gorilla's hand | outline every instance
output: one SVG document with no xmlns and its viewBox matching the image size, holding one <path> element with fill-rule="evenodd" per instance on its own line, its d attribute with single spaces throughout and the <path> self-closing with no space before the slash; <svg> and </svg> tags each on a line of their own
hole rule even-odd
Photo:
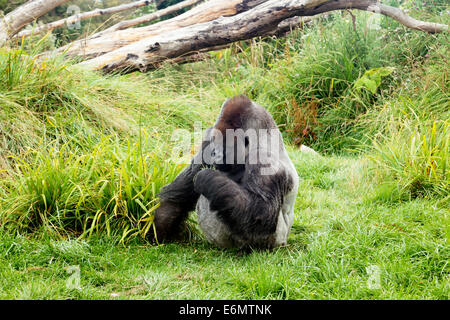
<svg viewBox="0 0 450 320">
<path fill-rule="evenodd" d="M 246 190 L 244 189 L 237 183 L 231 179 L 224 173 L 218 170 L 204 169 L 198 173 L 194 179 L 194 191 L 206 197 L 210 203 L 210 209 L 220 211 L 220 214 L 228 214 L 232 211 L 239 211 L 246 207 L 248 202 L 248 195 Z"/>
<path fill-rule="evenodd" d="M 211 183 L 215 176 L 221 175 L 220 171 L 215 170 L 211 169 L 203 169 L 196 174 L 193 180 L 194 184 L 194 190 L 196 193 L 205 195 L 206 192 L 207 194 L 207 189 L 211 189 Z"/>
</svg>

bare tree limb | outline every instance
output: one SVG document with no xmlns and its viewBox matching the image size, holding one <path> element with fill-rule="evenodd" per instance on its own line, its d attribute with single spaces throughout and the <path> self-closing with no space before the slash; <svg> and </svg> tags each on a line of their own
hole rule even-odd
<svg viewBox="0 0 450 320">
<path fill-rule="evenodd" d="M 70 0 L 32 0 L 20 6 L 5 16 L 0 18 L 0 46 L 3 46 L 5 42 L 17 33 L 28 24 L 62 4 L 67 2 Z"/>
<path fill-rule="evenodd" d="M 137 1 L 120 5 L 118 6 L 102 9 L 98 8 L 91 11 L 78 14 L 43 25 L 33 29 L 23 31 L 17 34 L 16 37 L 27 37 L 31 35 L 35 35 L 50 31 L 51 30 L 62 27 L 67 25 L 71 25 L 77 22 L 87 19 L 99 16 L 109 15 L 149 5 L 153 2 L 149 0 L 140 0 L 142 1 Z"/>
<path fill-rule="evenodd" d="M 156 66 L 166 59 L 171 59 L 208 48 L 218 46 L 267 34 L 276 29 L 281 21 L 297 16 L 312 16 L 317 14 L 336 10 L 355 9 L 370 11 L 387 15 L 411 28 L 431 32 L 440 32 L 448 30 L 448 26 L 427 22 L 420 22 L 408 16 L 399 9 L 383 5 L 373 0 L 356 0 L 352 1 L 340 0 L 271 0 L 262 3 L 252 9 L 230 17 L 222 17 L 215 20 L 178 29 L 141 40 L 80 64 L 88 69 L 101 70 L 107 72 L 119 70 L 137 70 L 146 71 Z"/>
<path fill-rule="evenodd" d="M 55 53 L 63 53 L 68 56 L 72 57 L 87 58 L 93 58 L 104 54 L 141 40 L 178 29 L 192 25 L 214 20 L 222 16 L 231 16 L 255 7 L 268 0 L 211 0 L 197 6 L 182 14 L 171 19 L 159 22 L 148 26 L 104 33 L 103 31 L 95 34 L 86 39 L 82 39 L 71 43 L 58 49 Z"/>
<path fill-rule="evenodd" d="M 370 6 L 365 10 L 369 11 L 382 14 L 388 16 L 404 25 L 409 28 L 430 33 L 439 33 L 448 31 L 448 26 L 443 24 L 421 21 L 413 18 L 409 16 L 404 12 L 401 9 L 382 4 L 377 2 L 376 4 Z"/>
<path fill-rule="evenodd" d="M 290 32 L 294 30 L 294 29 L 301 28 L 305 25 L 309 24 L 310 23 L 314 20 L 314 17 L 310 17 L 308 16 L 304 17 L 300 17 L 296 16 L 296 17 L 289 18 L 280 22 L 277 27 L 277 28 L 271 31 L 264 35 L 264 36 L 268 35 L 269 36 L 279 36 Z M 321 15 L 324 16 L 326 15 Z"/>
<path fill-rule="evenodd" d="M 161 10 L 130 20 L 122 21 L 103 31 L 97 34 L 97 36 L 103 35 L 107 33 L 125 29 L 156 20 L 162 17 L 178 11 L 190 6 L 191 6 L 196 4 L 204 0 L 185 0 L 185 1 L 178 3 L 174 5 Z"/>
</svg>

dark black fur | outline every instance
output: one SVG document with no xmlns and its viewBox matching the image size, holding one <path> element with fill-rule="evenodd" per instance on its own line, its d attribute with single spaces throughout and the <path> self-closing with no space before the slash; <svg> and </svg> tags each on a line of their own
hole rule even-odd
<svg viewBox="0 0 450 320">
<path fill-rule="evenodd" d="M 233 236 L 233 241 L 240 246 L 250 246 L 254 248 L 272 248 L 277 221 L 284 195 L 292 188 L 292 180 L 283 171 L 271 176 L 262 176 L 258 174 L 259 169 L 256 164 L 254 168 L 245 171 L 241 180 L 237 182 L 229 178 L 227 174 L 217 170 L 206 169 L 199 172 L 194 181 L 194 187 L 196 192 L 205 196 L 210 203 L 210 209 L 216 211 L 218 215 L 229 228 Z"/>
<path fill-rule="evenodd" d="M 176 239 L 185 230 L 185 221 L 187 218 L 190 211 L 193 211 L 200 195 L 194 188 L 194 178 L 205 165 L 199 164 L 195 164 L 193 159 L 190 166 L 185 169 L 175 178 L 173 182 L 163 188 L 159 194 L 160 201 L 160 205 L 156 210 L 154 222 L 158 241 Z M 204 141 L 202 148 L 203 151 L 208 144 Z"/>
<path fill-rule="evenodd" d="M 273 245 L 278 216 L 282 205 L 284 196 L 292 187 L 292 179 L 282 168 L 275 175 L 260 175 L 261 165 L 255 164 L 235 165 L 217 165 L 208 167 L 204 164 L 194 164 L 193 160 L 190 166 L 180 173 L 172 183 L 163 188 L 160 194 L 160 207 L 156 210 L 154 223 L 156 228 L 158 240 L 175 239 L 183 229 L 184 224 L 189 212 L 194 210 L 200 195 L 205 196 L 209 200 L 211 210 L 217 211 L 218 216 L 228 227 L 236 244 L 241 247 L 269 248 Z M 229 106 L 220 115 L 215 127 L 220 130 L 240 128 L 246 116 L 247 104 L 252 102 L 246 97 L 238 97 L 231 101 Z M 208 145 L 210 141 L 203 141 L 202 152 Z"/>
</svg>

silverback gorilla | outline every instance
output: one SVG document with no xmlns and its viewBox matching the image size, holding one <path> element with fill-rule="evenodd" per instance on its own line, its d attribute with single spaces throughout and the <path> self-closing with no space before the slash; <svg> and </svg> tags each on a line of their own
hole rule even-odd
<svg viewBox="0 0 450 320">
<path fill-rule="evenodd" d="M 241 248 L 269 249 L 286 244 L 288 236 L 293 220 L 294 203 L 298 186 L 298 175 L 285 149 L 280 132 L 270 114 L 262 107 L 245 96 L 238 96 L 225 101 L 214 127 L 207 129 L 203 139 L 202 148 L 194 157 L 190 165 L 175 178 L 173 182 L 163 188 L 159 195 L 161 204 L 156 211 L 154 223 L 158 240 L 168 240 L 176 238 L 184 229 L 188 213 L 196 208 L 199 224 L 207 240 L 220 247 L 227 248 Z"/>
</svg>

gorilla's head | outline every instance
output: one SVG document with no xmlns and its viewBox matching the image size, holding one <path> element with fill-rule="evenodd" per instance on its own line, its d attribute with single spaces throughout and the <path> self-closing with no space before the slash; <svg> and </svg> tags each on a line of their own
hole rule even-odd
<svg viewBox="0 0 450 320">
<path fill-rule="evenodd" d="M 246 131 L 249 129 L 266 129 L 277 128 L 275 123 L 271 116 L 266 109 L 252 101 L 246 95 L 240 95 L 226 100 L 222 106 L 221 111 L 215 124 L 214 128 L 225 134 L 227 129 L 242 129 Z"/>
<path fill-rule="evenodd" d="M 252 101 L 247 97 L 242 95 L 226 100 L 223 105 L 221 111 L 211 133 L 210 140 L 214 146 L 212 149 L 214 162 L 214 166 L 218 169 L 225 172 L 231 172 L 244 170 L 247 162 L 249 153 L 253 144 L 253 150 L 257 149 L 259 129 L 266 130 L 276 128 L 276 125 L 269 113 L 262 107 Z"/>
</svg>

